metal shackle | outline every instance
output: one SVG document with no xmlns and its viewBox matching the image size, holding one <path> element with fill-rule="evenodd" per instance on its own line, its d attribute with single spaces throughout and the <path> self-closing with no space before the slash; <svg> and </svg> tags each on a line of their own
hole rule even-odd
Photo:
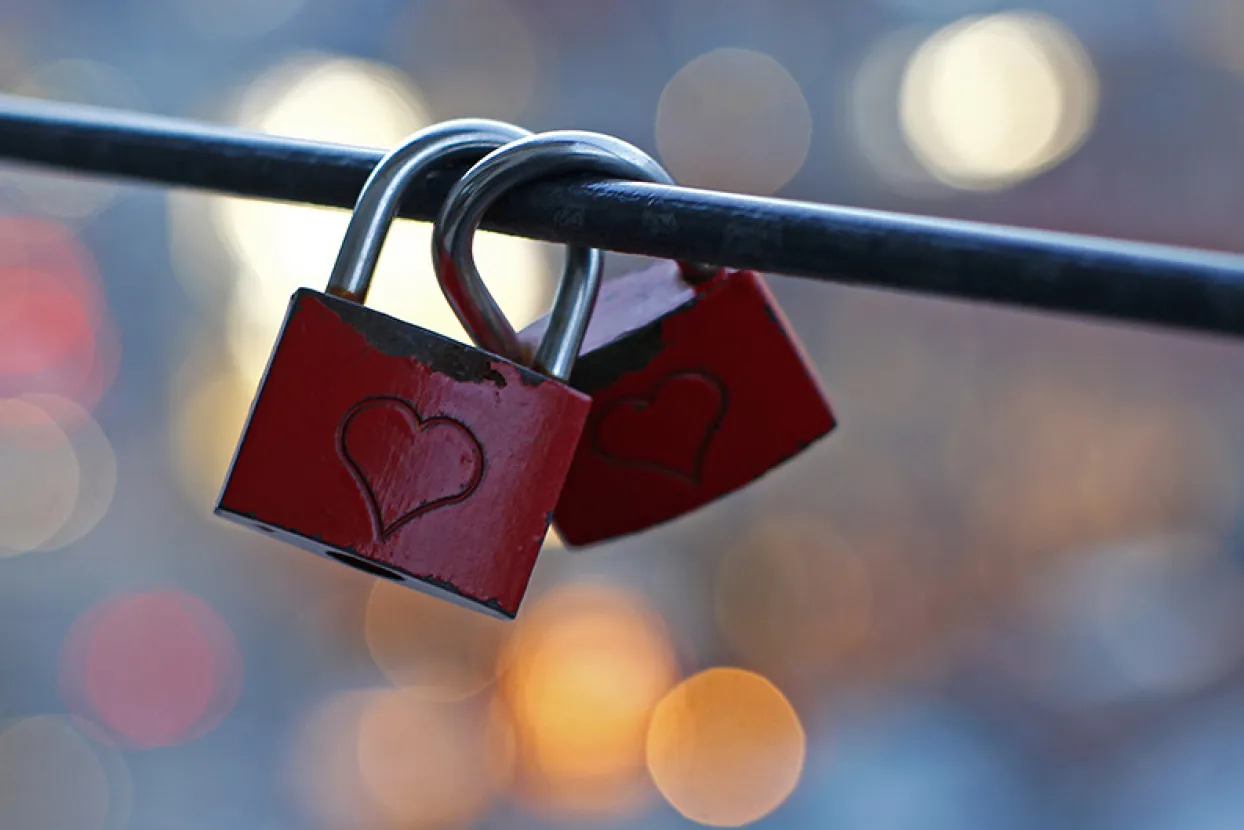
<svg viewBox="0 0 1244 830">
<path fill-rule="evenodd" d="M 477 158 L 504 144 L 531 135 L 530 131 L 503 122 L 480 119 L 459 119 L 436 124 L 414 134 L 380 160 L 369 175 L 358 198 L 328 283 L 327 293 L 359 303 L 365 302 L 383 245 L 407 188 L 434 166 Z"/>
<path fill-rule="evenodd" d="M 441 287 L 466 331 L 480 347 L 514 360 L 525 360 L 526 356 L 517 335 L 482 280 L 472 253 L 472 239 L 487 209 L 512 187 L 538 179 L 568 173 L 588 173 L 671 185 L 674 181 L 659 163 L 634 146 L 608 135 L 576 131 L 555 131 L 516 140 L 488 154 L 459 179 L 444 202 L 433 230 L 433 254 Z M 581 264 L 596 261 L 595 270 L 600 272 L 601 252 L 570 245 L 567 255 L 567 269 L 556 294 L 547 329 L 529 364 L 538 371 L 563 380 L 568 378 L 581 346 L 599 289 L 599 278 L 572 279 Z"/>
</svg>

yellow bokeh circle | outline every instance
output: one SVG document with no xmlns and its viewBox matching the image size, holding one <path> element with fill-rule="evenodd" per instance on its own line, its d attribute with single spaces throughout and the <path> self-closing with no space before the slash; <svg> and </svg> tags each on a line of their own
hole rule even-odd
<svg viewBox="0 0 1244 830">
<path fill-rule="evenodd" d="M 227 342 L 243 377 L 255 384 L 261 377 L 293 291 L 300 287 L 324 289 L 350 218 L 346 211 L 218 197 L 209 210 L 212 230 L 232 261 L 233 278 L 226 314 Z M 242 95 L 233 118 L 244 127 L 306 139 L 391 148 L 434 121 L 420 88 L 402 72 L 386 64 L 331 55 L 305 54 L 284 61 L 252 80 Z M 466 335 L 443 296 L 433 272 L 430 225 L 401 222 L 389 230 L 367 305 L 443 335 L 466 341 Z M 547 244 L 482 232 L 475 240 L 476 257 L 486 282 L 515 326 L 527 325 L 545 309 L 553 267 Z M 193 255 L 196 245 L 184 232 L 184 218 L 180 218 L 175 255 Z M 172 216 L 194 207 L 170 204 Z M 178 263 L 180 272 L 196 273 L 192 263 Z"/>
<path fill-rule="evenodd" d="M 794 177 L 803 166 L 811 146 L 812 124 L 810 109 L 798 83 L 782 65 L 768 55 L 748 49 L 724 48 L 704 54 L 684 66 L 667 84 L 658 104 L 655 132 L 661 159 L 675 178 L 687 185 L 761 194 L 773 193 Z"/>
<path fill-rule="evenodd" d="M 778 688 L 757 673 L 735 668 L 712 668 L 691 677 L 670 691 L 658 704 L 651 719 L 647 739 L 647 764 L 655 785 L 674 808 L 689 819 L 711 826 L 732 827 L 754 822 L 776 809 L 792 792 L 801 776 L 806 750 L 805 732 L 793 707 Z"/>
<path fill-rule="evenodd" d="M 900 97 L 900 121 L 909 146 L 921 163 L 937 178 L 960 188 L 987 190 L 1007 187 L 1052 167 L 1077 149 L 1091 130 L 1097 111 L 1098 82 L 1094 67 L 1078 40 L 1064 25 L 1049 17 L 1029 12 L 1012 12 L 964 19 L 933 34 L 911 56 L 904 73 Z"/>
<path fill-rule="evenodd" d="M 648 720 L 654 706 L 676 678 L 676 667 L 668 634 L 660 618 L 637 597 L 622 589 L 601 585 L 578 585 L 562 587 L 544 596 L 521 616 L 513 639 L 503 655 L 502 693 L 513 717 L 518 748 L 520 793 L 527 803 L 543 811 L 570 814 L 617 814 L 640 807 L 651 790 L 644 777 L 644 743 Z"/>
</svg>

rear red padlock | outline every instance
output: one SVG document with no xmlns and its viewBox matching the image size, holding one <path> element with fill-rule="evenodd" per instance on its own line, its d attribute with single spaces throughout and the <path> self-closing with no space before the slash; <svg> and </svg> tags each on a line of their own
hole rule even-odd
<svg viewBox="0 0 1244 830">
<path fill-rule="evenodd" d="M 592 411 L 555 514 L 555 524 L 567 544 L 584 545 L 643 530 L 682 515 L 743 486 L 802 451 L 834 428 L 835 418 L 814 371 L 761 277 L 753 272 L 717 270 L 668 262 L 608 282 L 603 289 L 570 384 L 592 396 Z M 455 233 L 460 218 L 480 216 L 500 188 L 528 169 L 540 174 L 580 172 L 624 175 L 586 156 L 575 158 L 561 151 L 550 135 L 592 145 L 625 158 L 635 171 L 629 177 L 673 184 L 667 173 L 641 151 L 612 137 L 588 133 L 540 134 L 490 153 L 460 180 L 443 207 L 437 240 L 438 262 L 459 259 L 466 241 Z M 476 341 L 501 354 L 520 355 L 547 330 L 551 318 L 543 318 L 517 336 L 499 313 L 463 317 Z M 476 309 L 495 307 L 475 272 L 465 268 L 440 272 L 448 297 L 461 296 Z M 660 221 L 660 207 L 653 207 L 653 222 Z"/>
<path fill-rule="evenodd" d="M 361 306 L 386 234 L 406 186 L 435 163 L 480 152 L 527 133 L 505 124 L 455 121 L 420 133 L 379 163 L 360 196 L 326 294 L 305 289 L 295 293 L 217 508 L 218 514 L 371 573 L 411 585 L 503 617 L 513 617 L 518 610 L 590 406 L 589 398 L 558 380 L 570 373 L 599 283 L 600 257 L 580 254 L 571 257 L 554 313 L 560 322 L 541 351 L 570 355 L 559 363 L 527 368 Z"/>
</svg>

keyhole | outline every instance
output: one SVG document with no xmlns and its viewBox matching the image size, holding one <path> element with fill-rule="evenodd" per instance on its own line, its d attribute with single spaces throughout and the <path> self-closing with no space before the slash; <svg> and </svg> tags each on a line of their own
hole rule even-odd
<svg viewBox="0 0 1244 830">
<path fill-rule="evenodd" d="M 326 549 L 324 554 L 342 563 L 376 576 L 398 582 L 404 581 L 405 577 L 400 573 L 389 569 L 377 563 L 347 553 Z"/>
</svg>

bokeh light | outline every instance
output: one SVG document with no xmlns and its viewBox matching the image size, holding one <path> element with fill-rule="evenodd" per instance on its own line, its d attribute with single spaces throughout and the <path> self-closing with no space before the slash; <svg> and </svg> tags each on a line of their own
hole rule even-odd
<svg viewBox="0 0 1244 830">
<path fill-rule="evenodd" d="M 231 711 L 242 689 L 242 657 L 231 629 L 209 605 L 185 592 L 170 590 L 119 597 L 99 604 L 80 617 L 63 643 L 61 659 L 61 689 L 67 705 L 121 746 L 143 749 L 180 744 L 197 738 L 213 728 Z"/>
<path fill-rule="evenodd" d="M 672 806 L 685 816 L 704 825 L 733 827 L 751 823 L 772 812 L 791 794 L 800 779 L 806 752 L 806 736 L 796 712 L 778 688 L 757 673 L 731 668 L 712 668 L 689 678 L 667 693 L 654 710 L 647 738 L 647 763 L 655 784 Z"/>
<path fill-rule="evenodd" d="M 726 639 L 748 662 L 785 675 L 820 675 L 835 668 L 869 640 L 874 620 L 874 576 L 867 558 L 877 551 L 856 549 L 823 524 L 805 520 L 782 521 L 774 518 L 753 529 L 729 549 L 718 570 L 715 594 L 715 607 L 718 624 Z"/>
<path fill-rule="evenodd" d="M 498 670 L 498 657 L 514 626 L 510 622 L 499 620 L 385 580 L 376 580 L 368 599 L 365 617 L 365 634 L 368 647 L 377 665 L 394 684 L 406 688 L 410 694 L 432 700 L 451 700 L 464 698 L 478 692 L 492 682 Z"/>
<path fill-rule="evenodd" d="M 961 413 L 942 447 L 946 480 L 962 482 L 967 521 L 981 553 L 970 564 L 985 596 L 1003 597 L 1002 585 L 1030 579 L 1033 561 L 1052 563 L 1056 558 L 1148 532 L 1161 533 L 1173 528 L 1197 528 L 1204 532 L 1222 531 L 1235 520 L 1241 483 L 1230 458 L 1230 430 L 1215 421 L 1207 411 L 1176 397 L 1143 392 L 1108 396 L 1089 394 L 1091 380 L 1075 378 L 1075 367 L 1046 364 L 1015 373 L 1012 380 Z"/>
<path fill-rule="evenodd" d="M 367 791 L 361 777 L 358 738 L 362 716 L 369 698 L 376 692 L 358 691 L 338 694 L 309 712 L 303 719 L 289 748 L 286 772 L 286 784 L 293 798 L 304 812 L 318 820 L 325 827 L 379 828 L 385 826 L 384 816 Z"/>
<path fill-rule="evenodd" d="M 167 228 L 170 258 L 174 273 L 179 283 L 189 296 L 196 301 L 208 319 L 222 319 L 231 305 L 234 286 L 238 280 L 236 258 L 223 247 L 218 233 L 214 231 L 215 216 L 221 209 L 220 198 L 195 191 L 170 191 L 167 195 Z"/>
<path fill-rule="evenodd" d="M 72 442 L 54 417 L 35 404 L 24 400 L 0 398 L 0 555 L 12 555 L 37 549 L 50 541 L 66 526 L 73 514 L 78 497 L 81 472 Z"/>
<path fill-rule="evenodd" d="M 1224 678 L 1244 655 L 1244 638 L 1235 633 L 1244 630 L 1244 582 L 1236 565 L 1226 560 L 1214 540 L 1187 534 L 1149 536 L 1078 552 L 1038 583 L 1025 606 L 1024 635 L 1000 642 L 1004 662 L 1023 682 L 1028 692 L 1049 706 L 1064 707 L 1133 703 L 1194 692 Z M 1011 654 L 1023 654 L 1023 659 L 1008 659 Z"/>
<path fill-rule="evenodd" d="M 477 700 L 464 703 L 430 702 L 407 690 L 363 690 L 337 695 L 308 714 L 290 750 L 289 783 L 300 806 L 327 826 L 403 828 L 410 830 L 463 826 L 482 814 L 505 787 L 512 770 L 513 744 L 506 720 L 497 707 L 490 707 Z"/>
<path fill-rule="evenodd" d="M 676 678 L 676 668 L 667 632 L 660 618 L 635 596 L 616 588 L 583 584 L 558 587 L 526 608 L 505 656 L 507 670 L 502 678 L 502 691 L 513 715 L 519 755 L 519 791 L 526 803 L 540 810 L 573 814 L 622 813 L 641 806 L 649 791 L 643 774 L 645 733 L 652 708 Z"/>
<path fill-rule="evenodd" d="M 300 286 L 324 289 L 350 215 L 342 211 L 219 198 L 212 209 L 213 224 L 235 263 L 227 334 L 234 357 L 245 376 L 256 383 L 261 376 L 292 293 Z M 390 147 L 432 121 L 421 92 L 398 70 L 373 62 L 323 56 L 300 56 L 281 64 L 254 80 L 241 100 L 236 119 L 241 125 L 283 135 L 344 143 Z M 467 339 L 441 292 L 432 268 L 430 225 L 401 223 L 389 234 L 368 304 L 386 313 L 461 340 Z M 538 243 L 483 233 L 476 241 L 477 260 L 500 304 L 518 327 L 540 315 L 548 291 L 550 264 Z M 173 253 L 189 250 L 181 243 Z"/>
<path fill-rule="evenodd" d="M 405 828 L 439 827 L 465 824 L 483 812 L 508 779 L 512 769 L 513 745 L 504 721 L 467 707 L 430 704 L 405 690 L 378 694 L 362 712 L 358 737 L 359 770 L 366 789 L 392 819 Z"/>
<path fill-rule="evenodd" d="M 117 482 L 117 463 L 114 451 L 106 435 L 90 413 L 73 401 L 53 395 L 30 394 L 22 396 L 20 400 L 37 406 L 55 422 L 65 434 L 72 449 L 78 468 L 78 487 L 74 506 L 69 516 L 55 533 L 38 546 L 40 550 L 53 550 L 65 547 L 83 538 L 102 520 L 111 505 Z"/>
<path fill-rule="evenodd" d="M 120 354 L 119 338 L 106 303 L 91 254 L 65 226 L 56 221 L 20 216 L 0 217 L 0 292 L 6 299 L 0 310 L 0 395 L 16 396 L 25 393 L 51 393 L 71 399 L 91 409 L 114 380 Z"/>
<path fill-rule="evenodd" d="M 69 359 L 75 347 L 90 346 L 92 333 L 86 301 L 52 278 L 43 285 L 38 271 L 4 271 L 5 287 L 12 289 L 13 303 L 6 302 L 3 323 L 5 345 L 11 345 L 0 359 L 0 371 L 6 375 L 35 374 Z"/>
<path fill-rule="evenodd" d="M 436 3 L 414 6 L 406 24 L 398 26 L 393 51 L 419 77 L 430 109 L 438 120 L 463 117 L 486 117 L 512 121 L 520 117 L 533 99 L 541 80 L 541 53 L 531 26 L 511 0 L 457 0 L 451 3 Z"/>
<path fill-rule="evenodd" d="M 169 458 L 182 491 L 196 508 L 205 512 L 213 510 L 246 422 L 255 392 L 254 384 L 238 370 L 234 363 L 204 347 L 193 351 L 184 361 L 170 385 L 169 399 Z"/>
<path fill-rule="evenodd" d="M 0 732 L 0 812 L 5 826 L 20 830 L 120 830 L 128 821 L 132 792 L 128 771 L 117 754 L 88 740 L 69 718 L 41 714 L 10 722 Z"/>
<path fill-rule="evenodd" d="M 873 44 L 856 72 L 851 86 L 850 125 L 858 150 L 875 173 L 894 189 L 908 196 L 931 196 L 949 192 L 948 188 L 925 169 L 906 142 L 900 122 L 900 112 L 897 103 L 906 66 L 913 54 L 927 36 L 927 32 L 914 29 L 905 29 L 884 36 Z"/>
<path fill-rule="evenodd" d="M 117 68 L 95 61 L 76 58 L 58 61 L 36 67 L 19 81 L 12 91 L 20 95 L 62 101 L 137 110 L 142 108 L 142 97 L 136 85 Z M 99 213 L 115 198 L 119 190 L 117 185 L 89 179 L 78 173 L 6 171 L 3 176 L 21 191 L 32 211 L 69 220 L 84 220 Z"/>
<path fill-rule="evenodd" d="M 655 133 L 662 163 L 682 185 L 764 194 L 774 193 L 795 176 L 802 167 L 811 146 L 812 124 L 810 109 L 797 81 L 773 58 L 760 52 L 736 48 L 722 48 L 698 57 L 682 68 L 667 84 L 658 104 Z"/>
<path fill-rule="evenodd" d="M 910 58 L 903 81 L 900 100 L 901 122 L 912 150 L 929 171 L 948 183 L 962 188 L 993 189 L 1006 187 L 1052 167 L 1078 148 L 1090 131 L 1097 112 L 1098 83 L 1092 63 L 1074 35 L 1055 19 L 1032 12 L 1011 12 L 989 16 L 966 18 L 935 33 Z"/>
</svg>

